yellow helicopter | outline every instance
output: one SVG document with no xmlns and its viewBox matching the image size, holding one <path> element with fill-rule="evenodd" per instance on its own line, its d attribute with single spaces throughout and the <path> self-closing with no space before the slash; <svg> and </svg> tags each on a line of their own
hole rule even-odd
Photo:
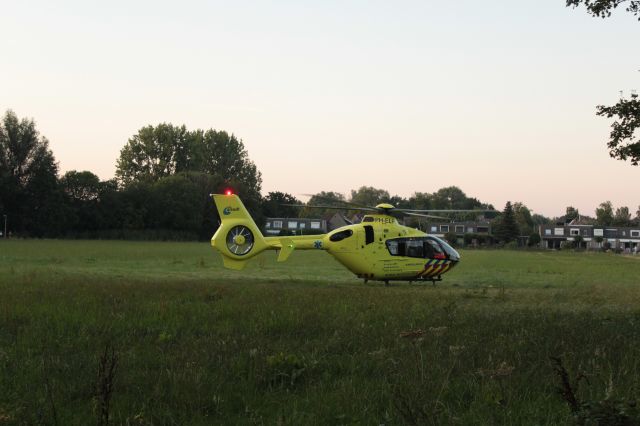
<svg viewBox="0 0 640 426">
<path fill-rule="evenodd" d="M 279 250 L 277 261 L 286 261 L 294 250 L 324 250 L 361 279 L 384 281 L 386 285 L 392 280 L 437 282 L 460 261 L 460 254 L 442 239 L 427 234 L 419 230 L 399 224 L 391 212 L 399 212 L 406 215 L 445 219 L 425 212 L 468 212 L 472 210 L 428 210 L 396 209 L 393 205 L 384 203 L 373 207 L 350 207 L 295 205 L 299 207 L 316 207 L 325 209 L 356 210 L 374 212 L 364 216 L 360 223 L 343 226 L 326 234 L 316 235 L 284 236 L 264 237 L 237 195 L 228 190 L 225 194 L 212 194 L 221 222 L 220 226 L 212 238 L 211 244 L 223 257 L 224 266 L 231 269 L 242 270 L 249 259 L 266 250 Z"/>
</svg>

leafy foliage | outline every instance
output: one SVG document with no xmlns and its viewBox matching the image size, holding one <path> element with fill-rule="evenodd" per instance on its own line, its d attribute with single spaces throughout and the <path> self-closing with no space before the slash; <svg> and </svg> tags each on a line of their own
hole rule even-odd
<svg viewBox="0 0 640 426">
<path fill-rule="evenodd" d="M 116 176 L 125 186 L 133 182 L 148 181 L 154 182 L 164 177 L 186 172 L 203 173 L 219 177 L 230 184 L 240 184 L 245 190 L 245 199 L 249 195 L 258 199 L 261 186 L 261 176 L 254 163 L 250 160 L 241 140 L 226 132 L 210 129 L 206 131 L 200 130 L 188 131 L 184 125 L 179 127 L 171 124 L 163 123 L 156 126 L 147 126 L 140 129 L 122 149 L 117 163 Z"/>
<path fill-rule="evenodd" d="M 575 208 L 571 206 L 567 206 L 566 209 L 565 219 L 565 223 L 569 223 L 573 220 L 578 219 L 580 215 L 578 209 Z"/>
<path fill-rule="evenodd" d="M 154 127 L 150 125 L 142 128 L 128 142 L 121 150 L 120 157 L 117 162 L 116 175 L 120 182 L 126 185 L 134 181 L 150 180 L 154 181 L 173 174 L 193 169 L 195 165 L 190 160 L 198 161 L 193 158 L 195 143 L 193 135 L 188 132 L 185 126 L 178 127 L 171 124 L 163 123 Z"/>
<path fill-rule="evenodd" d="M 495 228 L 495 235 L 498 240 L 505 243 L 512 241 L 518 237 L 519 233 L 518 223 L 517 225 L 513 207 L 510 201 L 508 201 L 501 215 L 498 219 Z"/>
<path fill-rule="evenodd" d="M 601 105 L 597 106 L 597 115 L 609 118 L 617 117 L 611 126 L 610 140 L 607 144 L 610 156 L 623 161 L 630 160 L 631 164 L 637 166 L 640 161 L 640 142 L 636 134 L 640 128 L 640 100 L 637 93 L 632 93 L 630 98 L 621 97 L 619 101 L 613 106 L 607 106 Z M 591 15 L 603 18 L 611 16 L 612 11 L 622 4 L 626 6 L 625 10 L 640 18 L 640 0 L 567 0 L 565 5 L 576 7 L 583 4 Z"/>
<path fill-rule="evenodd" d="M 640 130 L 640 100 L 637 94 L 633 93 L 629 99 L 622 98 L 613 106 L 608 106 L 599 105 L 597 108 L 597 115 L 609 118 L 617 117 L 611 126 L 610 140 L 607 144 L 610 151 L 610 156 L 620 160 L 629 160 L 631 164 L 637 166 L 640 161 L 640 141 L 637 134 Z"/>
<path fill-rule="evenodd" d="M 40 136 L 33 120 L 24 119 L 20 120 L 13 111 L 9 110 L 5 114 L 0 125 L 0 208 L 8 217 L 11 231 L 38 236 L 58 234 L 64 227 L 65 215 L 63 204 L 63 195 L 57 179 L 58 166 L 50 149 L 46 138 Z"/>
<path fill-rule="evenodd" d="M 385 190 L 367 186 L 363 186 L 356 190 L 352 190 L 351 195 L 350 202 L 365 206 L 374 206 L 380 203 L 386 202 L 390 202 L 390 196 L 389 192 Z"/>
<path fill-rule="evenodd" d="M 613 224 L 614 217 L 613 214 L 613 207 L 611 201 L 607 201 L 600 204 L 598 208 L 596 208 L 596 218 L 597 224 L 604 226 L 608 226 Z"/>
<path fill-rule="evenodd" d="M 616 209 L 613 220 L 613 224 L 619 226 L 629 226 L 631 221 L 631 214 L 628 207 L 624 206 Z"/>
<path fill-rule="evenodd" d="M 318 205 L 339 206 L 344 205 L 345 199 L 344 195 L 340 193 L 332 191 L 322 191 L 311 196 L 307 203 L 311 205 Z M 335 213 L 336 210 L 317 208 L 305 208 L 299 213 L 301 217 L 323 217 Z M 346 210 L 342 212 L 346 214 Z"/>
<path fill-rule="evenodd" d="M 521 202 L 515 202 L 513 206 L 514 215 L 518 229 L 519 235 L 527 235 L 534 231 L 533 230 L 534 225 L 530 210 Z"/>
<path fill-rule="evenodd" d="M 290 217 L 297 217 L 299 212 L 298 208 L 285 205 L 287 204 L 301 204 L 301 201 L 290 194 L 276 191 L 274 192 L 270 192 L 262 199 L 262 212 L 267 217 L 279 217 L 283 218 Z"/>
<path fill-rule="evenodd" d="M 626 5 L 626 11 L 632 13 L 640 18 L 640 1 L 636 0 L 567 0 L 566 3 L 567 7 L 571 6 L 576 7 L 583 5 L 586 7 L 588 12 L 595 17 L 605 18 L 611 16 L 612 11 L 621 5 Z"/>
<path fill-rule="evenodd" d="M 536 232 L 534 232 L 529 235 L 528 244 L 530 247 L 534 247 L 540 244 L 541 239 L 540 235 Z"/>
</svg>

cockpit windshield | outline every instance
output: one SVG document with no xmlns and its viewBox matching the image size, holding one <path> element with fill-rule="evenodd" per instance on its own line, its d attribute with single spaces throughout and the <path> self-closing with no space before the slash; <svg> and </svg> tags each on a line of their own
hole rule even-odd
<svg viewBox="0 0 640 426">
<path fill-rule="evenodd" d="M 459 255 L 454 249 L 441 239 L 431 236 L 424 237 L 410 237 L 390 239 L 386 241 L 387 248 L 390 254 L 394 256 L 403 256 L 417 258 L 442 259 L 459 260 Z"/>
</svg>

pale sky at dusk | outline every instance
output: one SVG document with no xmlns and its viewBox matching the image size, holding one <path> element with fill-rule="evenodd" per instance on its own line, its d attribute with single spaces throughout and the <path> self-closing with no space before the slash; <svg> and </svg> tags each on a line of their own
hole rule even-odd
<svg viewBox="0 0 640 426">
<path fill-rule="evenodd" d="M 466 1 L 422 1 L 225 2 L 203 1 L 164 2 L 0 1 L 0 114 L 12 108 L 19 117 L 34 118 L 41 133 L 48 138 L 61 170 L 90 170 L 104 179 L 113 177 L 120 149 L 141 126 L 163 122 L 230 131 L 240 137 L 263 177 L 263 193 L 278 190 L 296 195 L 328 190 L 346 193 L 365 184 L 405 196 L 456 184 L 469 195 L 502 208 L 507 200 L 521 201 L 536 212 L 551 216 L 563 214 L 568 204 L 591 216 L 596 206 L 605 199 L 636 211 L 640 202 L 640 168 L 609 158 L 606 146 L 610 122 L 595 115 L 595 105 L 615 103 L 621 90 L 627 93 L 640 88 L 640 22 L 622 9 L 606 20 L 590 17 L 583 8 L 567 9 L 564 0 Z"/>
</svg>

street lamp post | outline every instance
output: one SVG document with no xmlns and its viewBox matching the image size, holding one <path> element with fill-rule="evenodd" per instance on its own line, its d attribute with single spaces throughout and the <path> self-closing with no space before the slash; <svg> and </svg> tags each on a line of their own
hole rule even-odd
<svg viewBox="0 0 640 426">
<path fill-rule="evenodd" d="M 6 240 L 7 236 L 7 215 L 5 214 L 3 215 L 4 221 L 4 237 Z"/>
</svg>

